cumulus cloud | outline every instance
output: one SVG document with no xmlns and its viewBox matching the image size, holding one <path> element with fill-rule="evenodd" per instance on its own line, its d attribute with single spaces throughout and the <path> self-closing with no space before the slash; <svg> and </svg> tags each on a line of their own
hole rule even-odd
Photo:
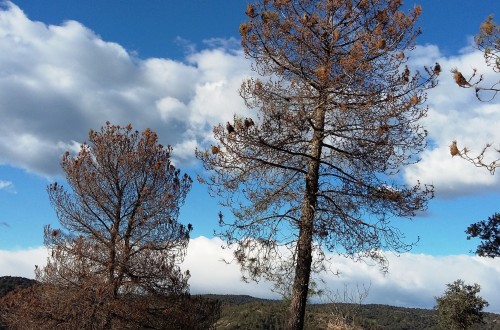
<svg viewBox="0 0 500 330">
<path fill-rule="evenodd" d="M 245 107 L 237 92 L 242 80 L 251 74 L 250 66 L 240 50 L 234 48 L 234 42 L 211 40 L 203 51 L 189 53 L 184 62 L 161 58 L 138 59 L 117 43 L 104 41 L 95 33 L 76 21 L 68 21 L 61 25 L 48 25 L 30 20 L 18 6 L 8 2 L 0 11 L 0 114 L 0 164 L 9 164 L 41 175 L 53 175 L 59 172 L 59 160 L 62 153 L 85 140 L 89 129 L 99 129 L 108 119 L 111 123 L 122 124 L 130 123 L 139 130 L 149 127 L 158 132 L 162 144 L 172 144 L 177 161 L 188 163 L 193 160 L 194 148 L 208 139 L 213 125 L 231 119 L 235 112 L 242 113 Z"/>
<path fill-rule="evenodd" d="M 237 92 L 242 80 L 252 75 L 249 63 L 235 39 L 208 39 L 200 51 L 194 44 L 186 48 L 187 55 L 183 61 L 161 58 L 139 59 L 118 44 L 103 40 L 94 32 L 77 22 L 68 21 L 61 25 L 49 25 L 31 20 L 14 4 L 8 2 L 0 11 L 0 114 L 0 164 L 9 164 L 38 174 L 52 176 L 60 171 L 59 160 L 62 153 L 68 149 L 73 150 L 86 139 L 89 128 L 99 129 L 107 120 L 117 124 L 131 123 L 138 131 L 148 127 L 158 132 L 162 144 L 173 144 L 176 161 L 188 166 L 193 160 L 193 149 L 212 140 L 211 129 L 215 124 L 231 120 L 234 113 L 245 114 L 247 110 Z M 499 78 L 486 65 L 481 53 L 469 46 L 456 56 L 444 56 L 436 45 L 417 46 L 411 57 L 411 66 L 420 67 L 440 62 L 443 70 L 437 87 L 428 93 L 429 114 L 424 124 L 430 133 L 430 148 L 423 153 L 421 162 L 404 170 L 405 180 L 410 183 L 421 182 L 434 184 L 438 197 L 448 197 L 500 190 L 500 178 L 459 159 L 450 157 L 448 148 L 452 140 L 458 140 L 460 146 L 469 146 L 472 154 L 479 153 L 485 143 L 500 143 L 500 130 L 496 129 L 500 121 L 500 96 L 488 104 L 477 101 L 472 90 L 461 89 L 453 82 L 450 70 L 458 66 L 467 77 L 475 67 L 490 82 Z"/>
<path fill-rule="evenodd" d="M 442 73 L 439 78 L 439 85 L 428 92 L 429 113 L 424 123 L 430 134 L 430 148 L 421 154 L 422 159 L 420 163 L 409 167 L 405 171 L 405 177 L 408 182 L 414 183 L 418 181 L 435 184 L 437 196 L 448 198 L 485 192 L 500 191 L 500 179 L 499 175 L 493 176 L 485 169 L 479 169 L 467 162 L 456 157 L 452 158 L 449 151 L 449 147 L 452 141 L 456 139 L 462 148 L 466 146 L 471 150 L 471 155 L 478 155 L 486 143 L 492 143 L 497 149 L 500 144 L 500 131 L 498 127 L 500 123 L 500 96 L 489 102 L 481 102 L 477 100 L 473 89 L 467 89 L 459 88 L 454 82 L 450 71 L 454 68 L 459 68 L 466 77 L 470 76 L 474 68 L 484 75 L 484 86 L 491 84 L 499 79 L 498 73 L 494 73 L 491 68 L 486 66 L 483 54 L 472 47 L 464 48 L 461 53 L 455 56 L 443 56 L 435 45 L 418 46 L 413 55 L 412 62 L 416 66 L 428 65 L 438 61 L 442 68 Z M 498 153 L 491 149 L 484 160 L 491 161 L 498 158 Z"/>
<path fill-rule="evenodd" d="M 331 292 L 356 290 L 357 286 L 368 288 L 368 296 L 363 302 L 418 308 L 433 308 L 435 302 L 434 297 L 443 294 L 447 284 L 461 278 L 467 283 L 477 283 L 481 285 L 481 296 L 490 303 L 488 311 L 500 313 L 500 298 L 497 293 L 500 282 L 500 260 L 463 255 L 443 256 L 438 257 L 429 255 L 405 253 L 399 256 L 388 254 L 389 264 L 389 272 L 385 275 L 379 271 L 378 267 L 361 262 L 356 262 L 337 255 L 329 255 L 332 261 L 331 272 L 319 274 L 319 287 Z M 191 239 L 182 269 L 190 269 L 191 277 L 189 281 L 192 293 L 237 294 L 245 294 L 257 297 L 276 299 L 281 298 L 271 291 L 271 283 L 263 281 L 259 283 L 246 283 L 242 281 L 238 265 L 224 263 L 222 259 L 231 260 L 232 250 L 222 249 L 223 242 L 217 238 L 198 237 Z M 48 252 L 44 247 L 34 249 L 14 251 L 0 250 L 0 276 L 10 275 L 32 278 L 35 265 L 43 266 Z M 321 298 L 316 298 L 314 302 L 330 302 L 332 295 L 326 295 Z"/>
</svg>

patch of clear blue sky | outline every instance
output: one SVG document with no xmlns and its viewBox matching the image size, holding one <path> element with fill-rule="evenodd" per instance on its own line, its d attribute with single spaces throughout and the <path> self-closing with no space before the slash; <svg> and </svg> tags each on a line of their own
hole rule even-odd
<svg viewBox="0 0 500 330">
<path fill-rule="evenodd" d="M 141 58 L 156 57 L 182 58 L 185 50 L 175 41 L 179 37 L 192 42 L 202 47 L 202 40 L 213 38 L 239 38 L 238 27 L 246 18 L 244 11 L 249 1 L 245 0 L 150 0 L 144 1 L 128 0 L 13 0 L 32 20 L 38 20 L 48 24 L 60 24 L 66 20 L 76 20 L 93 30 L 105 40 L 119 43 L 130 51 L 136 51 Z M 500 1 L 494 0 L 432 0 L 408 1 L 403 2 L 406 9 L 412 8 L 415 3 L 422 5 L 424 11 L 418 23 L 423 29 L 423 34 L 419 37 L 418 42 L 436 44 L 447 54 L 453 54 L 466 45 L 466 37 L 476 33 L 480 24 L 488 15 L 500 12 Z"/>
<path fill-rule="evenodd" d="M 30 19 L 58 25 L 67 20 L 76 20 L 91 29 L 107 41 L 115 42 L 125 47 L 128 51 L 137 52 L 140 58 L 159 57 L 165 57 L 179 59 L 185 55 L 184 50 L 177 40 L 179 38 L 195 43 L 201 48 L 203 40 L 213 38 L 239 38 L 238 27 L 245 19 L 246 1 L 236 0 L 149 0 L 145 1 L 133 0 L 84 0 L 13 0 L 27 14 Z"/>
<path fill-rule="evenodd" d="M 68 19 L 78 21 L 99 35 L 106 41 L 116 42 L 141 58 L 160 57 L 182 60 L 186 54 L 186 48 L 179 42 L 179 38 L 195 45 L 199 49 L 203 48 L 203 40 L 214 38 L 239 38 L 238 27 L 245 19 L 244 11 L 248 0 L 145 0 L 14 0 L 13 2 L 23 10 L 30 19 L 48 24 L 59 25 Z M 483 219 L 497 211 L 498 195 L 487 195 L 449 200 L 435 200 L 431 202 L 431 214 L 410 221 L 402 220 L 394 224 L 409 237 L 410 242 L 420 236 L 422 241 L 412 252 L 439 255 L 466 253 L 475 245 L 465 240 L 464 228 L 473 221 Z M 0 190 L 0 223 L 6 223 L 10 226 L 2 225 L 0 233 L 0 249 L 18 249 L 42 244 L 43 225 L 50 223 L 56 225 L 57 221 L 45 191 L 48 180 L 8 166 L 0 166 L 0 179 L 14 182 L 16 193 Z M 417 2 L 423 6 L 423 13 L 418 25 L 422 27 L 424 33 L 416 40 L 420 44 L 436 44 L 445 55 L 455 55 L 461 48 L 467 45 L 467 38 L 478 32 L 478 26 L 488 15 L 500 12 L 500 0 L 423 0 Z M 195 183 L 193 190 L 188 196 L 186 205 L 181 212 L 181 221 L 195 223 L 194 236 L 210 236 L 217 225 L 218 206 L 207 196 L 206 188 Z M 445 239 L 450 240 L 443 251 L 443 244 L 436 244 L 444 238 L 443 233 L 447 234 Z M 415 1 L 405 1 L 406 9 L 413 7 Z M 441 246 L 438 251 L 432 246 Z"/>
<path fill-rule="evenodd" d="M 40 246 L 43 242 L 43 226 L 49 224 L 57 224 L 56 215 L 50 204 L 46 190 L 48 183 L 47 179 L 27 172 L 21 169 L 9 166 L 3 165 L 0 168 L 0 179 L 12 182 L 15 186 L 15 191 L 0 190 L 0 223 L 7 224 L 0 228 L 0 249 L 9 249 L 14 250 Z"/>
</svg>

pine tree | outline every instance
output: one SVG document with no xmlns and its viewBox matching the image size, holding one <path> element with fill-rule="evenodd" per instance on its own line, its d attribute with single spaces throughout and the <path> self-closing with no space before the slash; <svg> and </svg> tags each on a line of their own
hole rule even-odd
<svg viewBox="0 0 500 330">
<path fill-rule="evenodd" d="M 407 13 L 400 11 L 401 0 L 362 0 L 262 0 L 247 6 L 248 21 L 240 26 L 242 45 L 246 55 L 254 61 L 254 68 L 261 78 L 244 81 L 240 92 L 248 107 L 256 114 L 247 118 L 234 117 L 234 122 L 214 127 L 215 146 L 205 151 L 197 150 L 197 156 L 212 175 L 206 181 L 213 193 L 221 197 L 223 206 L 231 207 L 234 218 L 227 221 L 220 213 L 221 237 L 231 245 L 236 244 L 235 259 L 240 265 L 245 278 L 259 280 L 262 276 L 280 286 L 292 284 L 288 329 L 302 329 L 303 323 L 311 272 L 324 270 L 324 250 L 337 252 L 356 258 L 369 257 L 384 263 L 380 250 L 390 248 L 400 251 L 410 247 L 402 241 L 402 234 L 390 224 L 390 217 L 410 217 L 424 209 L 433 192 L 431 186 L 406 186 L 397 180 L 397 174 L 403 166 L 418 161 L 418 153 L 425 148 L 427 133 L 419 122 L 426 115 L 425 90 L 434 87 L 439 70 L 428 68 L 422 73 L 409 69 L 406 55 L 413 49 L 415 37 L 420 33 L 414 26 L 421 10 L 419 6 Z"/>
</svg>

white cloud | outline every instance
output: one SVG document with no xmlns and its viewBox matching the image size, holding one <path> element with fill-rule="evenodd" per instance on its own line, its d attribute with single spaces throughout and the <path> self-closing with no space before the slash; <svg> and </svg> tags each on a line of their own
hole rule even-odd
<svg viewBox="0 0 500 330">
<path fill-rule="evenodd" d="M 231 250 L 221 248 L 224 242 L 217 238 L 198 237 L 190 240 L 187 255 L 182 267 L 189 270 L 191 274 L 190 283 L 191 293 L 198 293 L 229 294 L 245 294 L 253 296 L 279 299 L 279 297 L 270 290 L 272 286 L 270 283 L 263 281 L 257 284 L 256 282 L 246 283 L 241 280 L 241 274 L 239 268 L 235 263 L 227 264 L 222 260 L 232 260 L 233 255 Z"/>
<path fill-rule="evenodd" d="M 30 249 L 13 251 L 5 250 L 0 250 L 0 276 L 19 276 L 33 279 L 35 266 L 41 267 L 46 264 L 46 260 L 48 255 L 46 247 L 39 247 Z"/>
<path fill-rule="evenodd" d="M 60 26 L 48 25 L 32 21 L 15 5 L 8 3 L 0 12 L 0 114 L 0 164 L 8 164 L 44 175 L 53 175 L 60 172 L 59 162 L 61 154 L 86 139 L 88 129 L 97 129 L 107 121 L 118 124 L 130 123 L 139 130 L 149 127 L 158 132 L 161 143 L 173 145 L 176 160 L 185 164 L 193 162 L 193 148 L 212 139 L 212 126 L 231 119 L 234 113 L 244 114 L 247 110 L 237 92 L 243 79 L 253 74 L 236 40 L 215 39 L 207 40 L 202 51 L 190 46 L 185 62 L 162 58 L 138 59 L 118 44 L 102 40 L 97 34 L 75 21 L 69 21 Z M 452 80 L 450 70 L 454 67 L 460 68 L 466 76 L 471 74 L 473 66 L 486 75 L 484 80 L 491 82 L 498 78 L 485 64 L 481 53 L 469 47 L 456 56 L 445 57 L 435 45 L 417 46 L 411 57 L 411 66 L 433 65 L 437 60 L 443 68 L 438 87 L 428 92 L 429 113 L 425 125 L 430 132 L 431 148 L 422 153 L 422 162 L 404 170 L 405 180 L 411 183 L 418 181 L 435 184 L 437 196 L 450 197 L 500 189 L 500 178 L 459 159 L 450 157 L 448 147 L 452 140 L 458 140 L 461 146 L 468 146 L 473 154 L 479 152 L 484 144 L 490 142 L 500 143 L 500 96 L 488 104 L 475 100 L 474 91 L 461 89 Z"/>
<path fill-rule="evenodd" d="M 0 117 L 0 164 L 8 164 L 44 175 L 53 175 L 59 172 L 59 160 L 63 152 L 86 139 L 88 129 L 99 129 L 107 120 L 115 124 L 131 123 L 138 131 L 149 127 L 158 132 L 161 143 L 173 145 L 176 159 L 190 162 L 194 156 L 194 147 L 209 137 L 213 125 L 232 118 L 234 112 L 244 111 L 245 107 L 237 92 L 242 80 L 252 74 L 249 63 L 241 52 L 233 49 L 234 42 L 211 41 L 206 44 L 211 48 L 189 54 L 185 63 L 162 58 L 138 59 L 118 44 L 104 41 L 92 31 L 75 21 L 69 21 L 60 26 L 48 25 L 32 21 L 14 4 L 8 2 L 0 11 Z"/>
<path fill-rule="evenodd" d="M 326 289 L 332 291 L 355 287 L 356 285 L 369 287 L 368 297 L 363 303 L 374 303 L 419 308 L 433 308 L 435 302 L 434 297 L 443 294 L 447 284 L 461 278 L 467 283 L 477 283 L 481 285 L 480 295 L 490 303 L 488 311 L 500 313 L 500 297 L 497 293 L 500 282 L 500 259 L 490 259 L 464 255 L 444 256 L 439 257 L 421 254 L 404 253 L 400 257 L 388 253 L 389 265 L 389 274 L 383 275 L 377 267 L 361 262 L 356 262 L 337 255 L 329 255 L 332 259 L 331 273 L 322 273 L 320 276 L 326 284 Z M 280 299 L 277 295 L 270 291 L 271 284 L 264 281 L 260 283 L 246 283 L 242 281 L 238 265 L 224 263 L 222 259 L 231 260 L 232 250 L 221 249 L 223 242 L 217 238 L 198 237 L 191 239 L 182 269 L 190 269 L 191 277 L 189 281 L 192 293 L 246 294 L 257 297 Z M 35 249 L 12 251 L 0 250 L 0 276 L 10 275 L 33 278 L 34 265 L 44 266 L 47 254 L 45 247 Z M 316 300 L 328 303 L 328 298 Z M 333 275 L 338 270 L 340 275 Z"/>
<path fill-rule="evenodd" d="M 429 114 L 423 123 L 429 131 L 432 146 L 421 154 L 422 158 L 421 162 L 404 170 L 407 182 L 414 183 L 418 180 L 435 185 L 437 196 L 442 197 L 453 197 L 500 190 L 500 177 L 490 175 L 486 169 L 478 169 L 471 164 L 457 157 L 452 158 L 449 151 L 449 146 L 453 140 L 457 140 L 460 147 L 468 147 L 471 151 L 471 155 L 478 155 L 486 143 L 493 143 L 497 148 L 500 143 L 500 97 L 485 103 L 477 100 L 473 89 L 467 89 L 459 88 L 452 79 L 451 68 L 459 68 L 467 78 L 472 74 L 472 69 L 476 68 L 479 73 L 484 73 L 484 80 L 482 84 L 486 86 L 499 79 L 499 75 L 486 66 L 482 53 L 470 47 L 464 48 L 458 56 L 446 57 L 441 55 L 434 45 L 417 47 L 413 60 L 418 66 L 431 65 L 436 61 L 442 66 L 442 73 L 439 78 L 439 85 L 428 93 Z M 491 161 L 498 157 L 498 153 L 493 150 L 485 158 Z"/>
<path fill-rule="evenodd" d="M 378 267 L 361 262 L 354 262 L 350 259 L 335 255 L 330 255 L 332 263 L 330 273 L 324 273 L 319 276 L 325 283 L 325 288 L 330 291 L 342 290 L 346 287 L 351 288 L 357 285 L 369 287 L 368 297 L 363 303 L 374 303 L 419 308 L 433 308 L 435 301 L 434 297 L 443 294 L 447 284 L 461 278 L 467 283 L 477 283 L 481 285 L 481 294 L 490 304 L 489 311 L 500 312 L 500 298 L 497 294 L 497 289 L 500 285 L 500 260 L 480 258 L 475 256 L 458 255 L 437 257 L 429 255 L 405 253 L 399 256 L 389 253 L 389 273 L 385 275 L 379 271 Z M 219 238 L 208 239 L 202 236 L 191 240 L 186 259 L 182 268 L 190 269 L 192 276 L 190 280 L 191 292 L 199 293 L 247 294 L 258 297 L 280 299 L 277 295 L 270 291 L 271 283 L 245 283 L 240 280 L 239 267 L 235 264 L 225 264 L 222 259 L 230 260 L 232 255 L 230 250 L 221 250 L 223 243 Z M 315 301 L 328 302 L 328 299 L 320 298 Z M 338 271 L 340 275 L 334 275 Z"/>
<path fill-rule="evenodd" d="M 497 289 L 500 284 L 500 260 L 487 259 L 474 256 L 459 255 L 443 256 L 436 256 L 406 253 L 398 256 L 389 253 L 387 256 L 389 260 L 389 272 L 385 275 L 379 272 L 376 267 L 369 266 L 363 263 L 355 263 L 340 257 L 334 257 L 334 264 L 342 274 L 337 278 L 330 276 L 325 276 L 327 283 L 334 287 L 338 287 L 344 284 L 360 283 L 370 287 L 369 295 L 364 303 L 377 303 L 407 307 L 422 308 L 432 308 L 435 303 L 434 297 L 442 295 L 447 284 L 461 278 L 467 283 L 477 283 L 481 285 L 481 291 L 480 295 L 490 302 L 490 311 L 500 312 L 500 299 L 497 295 Z"/>
<path fill-rule="evenodd" d="M 389 273 L 385 275 L 379 271 L 378 267 L 361 262 L 354 262 L 350 259 L 335 255 L 330 255 L 332 263 L 330 273 L 324 273 L 319 276 L 326 284 L 325 288 L 331 292 L 358 285 L 370 288 L 368 296 L 364 302 L 419 308 L 433 308 L 435 301 L 434 297 L 443 294 L 447 284 L 461 278 L 467 283 L 477 283 L 481 285 L 481 294 L 490 304 L 489 311 L 500 312 L 500 298 L 497 294 L 497 290 L 500 285 L 500 259 L 489 259 L 463 255 L 445 256 L 438 257 L 429 255 L 405 253 L 399 256 L 389 253 Z M 220 249 L 224 242 L 217 238 L 210 239 L 203 237 L 191 239 L 186 259 L 182 267 L 190 270 L 192 276 L 190 280 L 191 292 L 199 293 L 247 294 L 258 297 L 280 299 L 277 295 L 270 291 L 272 285 L 267 282 L 247 284 L 241 281 L 241 275 L 237 264 L 225 264 L 222 259 L 231 260 L 232 251 Z M 323 298 L 315 301 L 329 302 Z M 340 275 L 334 275 L 338 271 Z"/>
</svg>

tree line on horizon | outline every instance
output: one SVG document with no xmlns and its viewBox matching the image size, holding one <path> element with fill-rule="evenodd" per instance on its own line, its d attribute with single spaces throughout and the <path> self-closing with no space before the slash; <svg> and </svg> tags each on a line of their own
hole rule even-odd
<svg viewBox="0 0 500 330">
<path fill-rule="evenodd" d="M 326 251 L 337 252 L 356 260 L 372 259 L 386 272 L 387 262 L 381 250 L 408 251 L 414 245 L 404 241 L 404 235 L 390 221 L 394 218 L 410 218 L 426 208 L 434 193 L 434 186 L 420 183 L 413 186 L 401 183 L 397 175 L 404 166 L 418 162 L 419 153 L 426 148 L 427 132 L 420 122 L 427 112 L 426 91 L 436 86 L 441 69 L 438 63 L 420 70 L 409 70 L 407 54 L 416 46 L 415 40 L 421 32 L 415 25 L 421 13 L 419 5 L 405 14 L 400 0 L 263 0 L 248 4 L 246 11 L 248 21 L 240 25 L 243 49 L 260 77 L 243 81 L 240 94 L 253 116 L 244 118 L 235 116 L 233 121 L 213 127 L 215 145 L 194 152 L 209 174 L 199 178 L 232 214 L 219 213 L 220 232 L 215 233 L 234 249 L 234 261 L 238 263 L 245 280 L 269 279 L 289 303 L 285 329 L 304 329 L 308 295 L 314 290 L 312 275 L 327 270 Z M 138 133 L 130 124 L 123 127 L 107 122 L 99 131 L 90 130 L 88 139 L 75 156 L 66 151 L 61 160 L 68 188 L 56 182 L 48 186 L 47 191 L 61 228 L 44 227 L 44 243 L 51 252 L 46 266 L 35 269 L 36 284 L 9 294 L 0 300 L 0 320 L 11 329 L 213 329 L 221 312 L 220 302 L 190 295 L 188 281 L 190 273 L 179 270 L 193 227 L 178 222 L 179 211 L 192 185 L 192 179 L 175 167 L 170 159 L 172 147 L 159 144 L 157 134 L 149 129 Z M 484 240 L 476 253 L 492 257 L 499 256 L 499 218 L 497 214 L 488 220 L 471 225 L 466 233 Z M 453 292 L 468 293 L 462 301 L 473 301 L 477 318 L 468 318 L 463 325 L 480 321 L 482 308 L 488 303 L 476 296 L 480 288 L 455 281 L 443 297 L 436 298 L 440 312 L 451 299 Z M 488 17 L 476 42 L 484 51 L 487 62 L 498 72 L 498 26 Z M 453 73 L 459 87 L 476 87 L 476 95 L 487 89 L 496 93 L 497 86 L 481 87 L 482 78 L 475 82 L 464 78 L 457 69 Z M 498 164 L 487 164 L 467 156 L 467 149 L 459 150 L 454 141 L 450 152 L 490 170 Z"/>
<path fill-rule="evenodd" d="M 437 310 L 398 307 L 375 304 L 365 304 L 364 300 L 369 292 L 369 288 L 352 287 L 340 290 L 334 295 L 330 297 L 327 303 L 315 304 L 308 304 L 306 313 L 305 328 L 310 330 L 317 329 L 359 330 L 400 329 L 431 330 L 440 329 L 439 324 L 440 318 Z M 216 323 L 216 329 L 265 329 L 274 330 L 283 329 L 286 319 L 286 301 L 262 299 L 244 295 L 202 295 L 201 297 L 220 301 L 222 305 L 221 314 Z M 14 290 L 20 286 L 25 287 L 33 285 L 35 281 L 20 277 L 2 276 L 0 280 L 0 298 L 10 291 Z M 500 319 L 498 314 L 485 313 L 481 323 L 475 323 L 470 329 L 500 329 Z M 453 304 L 457 304 L 457 311 L 462 311 L 466 308 L 453 297 Z M 471 291 L 465 290 L 464 292 L 472 293 L 467 301 L 478 301 Z M 1 323 L 0 330 L 7 330 Z M 444 325 L 444 329 L 451 328 Z"/>
</svg>

